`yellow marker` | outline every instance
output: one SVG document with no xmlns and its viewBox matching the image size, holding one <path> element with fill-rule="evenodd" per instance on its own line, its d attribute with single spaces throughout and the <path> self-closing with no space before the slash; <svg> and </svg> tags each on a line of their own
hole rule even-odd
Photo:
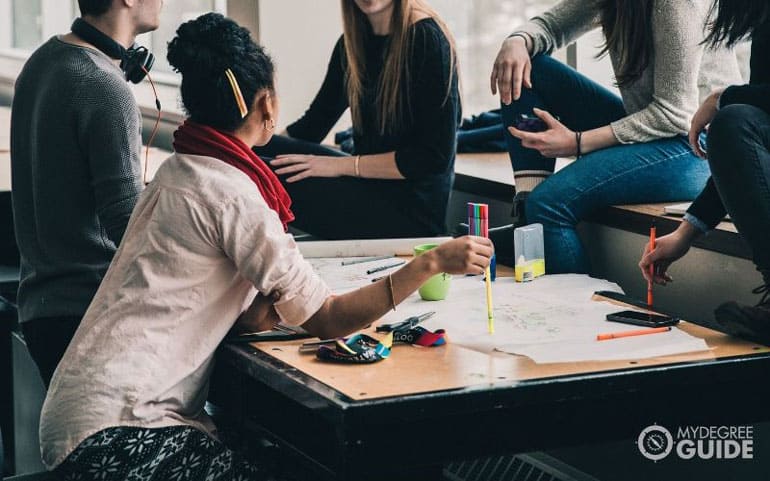
<svg viewBox="0 0 770 481">
<path fill-rule="evenodd" d="M 487 303 L 488 317 L 488 330 L 490 334 L 494 334 L 494 319 L 492 297 L 491 272 L 489 265 L 485 272 L 486 296 Z"/>
</svg>

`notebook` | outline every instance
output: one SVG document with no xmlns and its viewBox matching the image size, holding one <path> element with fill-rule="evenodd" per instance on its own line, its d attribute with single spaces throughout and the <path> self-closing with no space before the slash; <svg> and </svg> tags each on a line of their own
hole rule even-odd
<svg viewBox="0 0 770 481">
<path fill-rule="evenodd" d="M 691 202 L 687 202 L 683 203 L 676 204 L 664 206 L 664 213 L 668 215 L 680 216 L 684 216 L 687 211 L 691 205 Z M 730 220 L 729 214 L 724 217 L 725 220 Z"/>
</svg>

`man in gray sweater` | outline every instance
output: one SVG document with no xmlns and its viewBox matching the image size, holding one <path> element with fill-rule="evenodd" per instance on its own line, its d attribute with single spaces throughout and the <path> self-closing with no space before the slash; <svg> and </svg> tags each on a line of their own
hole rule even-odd
<svg viewBox="0 0 770 481">
<path fill-rule="evenodd" d="M 141 116 L 135 99 L 127 83 L 120 56 L 133 45 L 137 35 L 158 28 L 162 0 L 79 0 L 81 24 L 91 35 L 71 33 L 51 38 L 31 55 L 17 80 L 12 108 L 11 137 L 12 192 L 16 238 L 21 256 L 21 278 L 18 295 L 19 317 L 28 347 L 47 385 L 101 281 L 120 242 L 142 186 L 140 159 L 141 143 Z"/>
</svg>

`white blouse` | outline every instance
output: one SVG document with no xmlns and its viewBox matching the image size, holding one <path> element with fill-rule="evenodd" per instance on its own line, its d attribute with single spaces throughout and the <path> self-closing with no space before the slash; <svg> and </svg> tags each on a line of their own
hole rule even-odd
<svg viewBox="0 0 770 481">
<path fill-rule="evenodd" d="M 211 157 L 175 154 L 166 160 L 139 199 L 119 248 L 104 279 L 54 375 L 42 410 L 40 432 L 42 458 L 48 470 L 56 467 L 86 438 L 104 429 L 117 426 L 162 427 L 178 425 L 193 426 L 213 434 L 215 428 L 203 410 L 215 349 L 258 293 L 281 295 L 274 307 L 285 324 L 300 325 L 318 311 L 331 291 L 301 256 L 292 237 L 284 232 L 277 214 L 269 208 L 252 181 L 238 169 Z"/>
</svg>

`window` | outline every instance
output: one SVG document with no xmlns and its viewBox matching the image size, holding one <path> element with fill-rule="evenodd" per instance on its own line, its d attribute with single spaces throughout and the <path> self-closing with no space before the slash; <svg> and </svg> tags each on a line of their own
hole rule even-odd
<svg viewBox="0 0 770 481">
<path fill-rule="evenodd" d="M 187 0 L 185 1 L 168 1 L 164 2 L 159 29 L 153 32 L 140 36 L 136 41 L 151 50 L 157 60 L 152 71 L 170 74 L 174 73 L 166 59 L 168 42 L 174 37 L 177 29 L 181 23 L 191 20 L 207 12 L 215 11 L 226 15 L 226 2 L 214 0 Z"/>
<path fill-rule="evenodd" d="M 48 38 L 60 32 L 67 31 L 70 24 L 76 14 L 75 1 L 71 0 L 63 2 L 59 0 L 0 0 L 0 16 L 8 19 L 7 23 L 0 21 L 0 28 L 4 33 L 0 35 L 0 50 L 10 51 L 31 52 Z"/>
<path fill-rule="evenodd" d="M 12 47 L 22 49 L 32 49 L 39 43 L 42 37 L 42 26 L 41 1 L 24 1 L 14 0 L 12 4 L 13 34 Z"/>
<path fill-rule="evenodd" d="M 0 0 L 0 16 L 11 20 L 6 22 L 0 21 L 0 50 L 17 52 L 17 54 L 30 53 L 51 36 L 68 31 L 72 21 L 79 13 L 76 0 Z M 165 2 L 161 15 L 160 27 L 154 32 L 140 36 L 137 41 L 151 49 L 156 57 L 155 71 L 169 74 L 173 71 L 166 61 L 167 44 L 173 37 L 179 24 L 209 11 L 216 11 L 226 13 L 227 0 L 187 0 Z M 176 82 L 172 76 L 162 80 Z"/>
<path fill-rule="evenodd" d="M 457 45 L 463 96 L 463 106 L 464 116 L 499 107 L 499 100 L 491 94 L 489 80 L 493 63 L 502 42 L 517 26 L 555 4 L 558 0 L 430 0 L 431 4 L 448 24 L 455 37 Z"/>
</svg>

